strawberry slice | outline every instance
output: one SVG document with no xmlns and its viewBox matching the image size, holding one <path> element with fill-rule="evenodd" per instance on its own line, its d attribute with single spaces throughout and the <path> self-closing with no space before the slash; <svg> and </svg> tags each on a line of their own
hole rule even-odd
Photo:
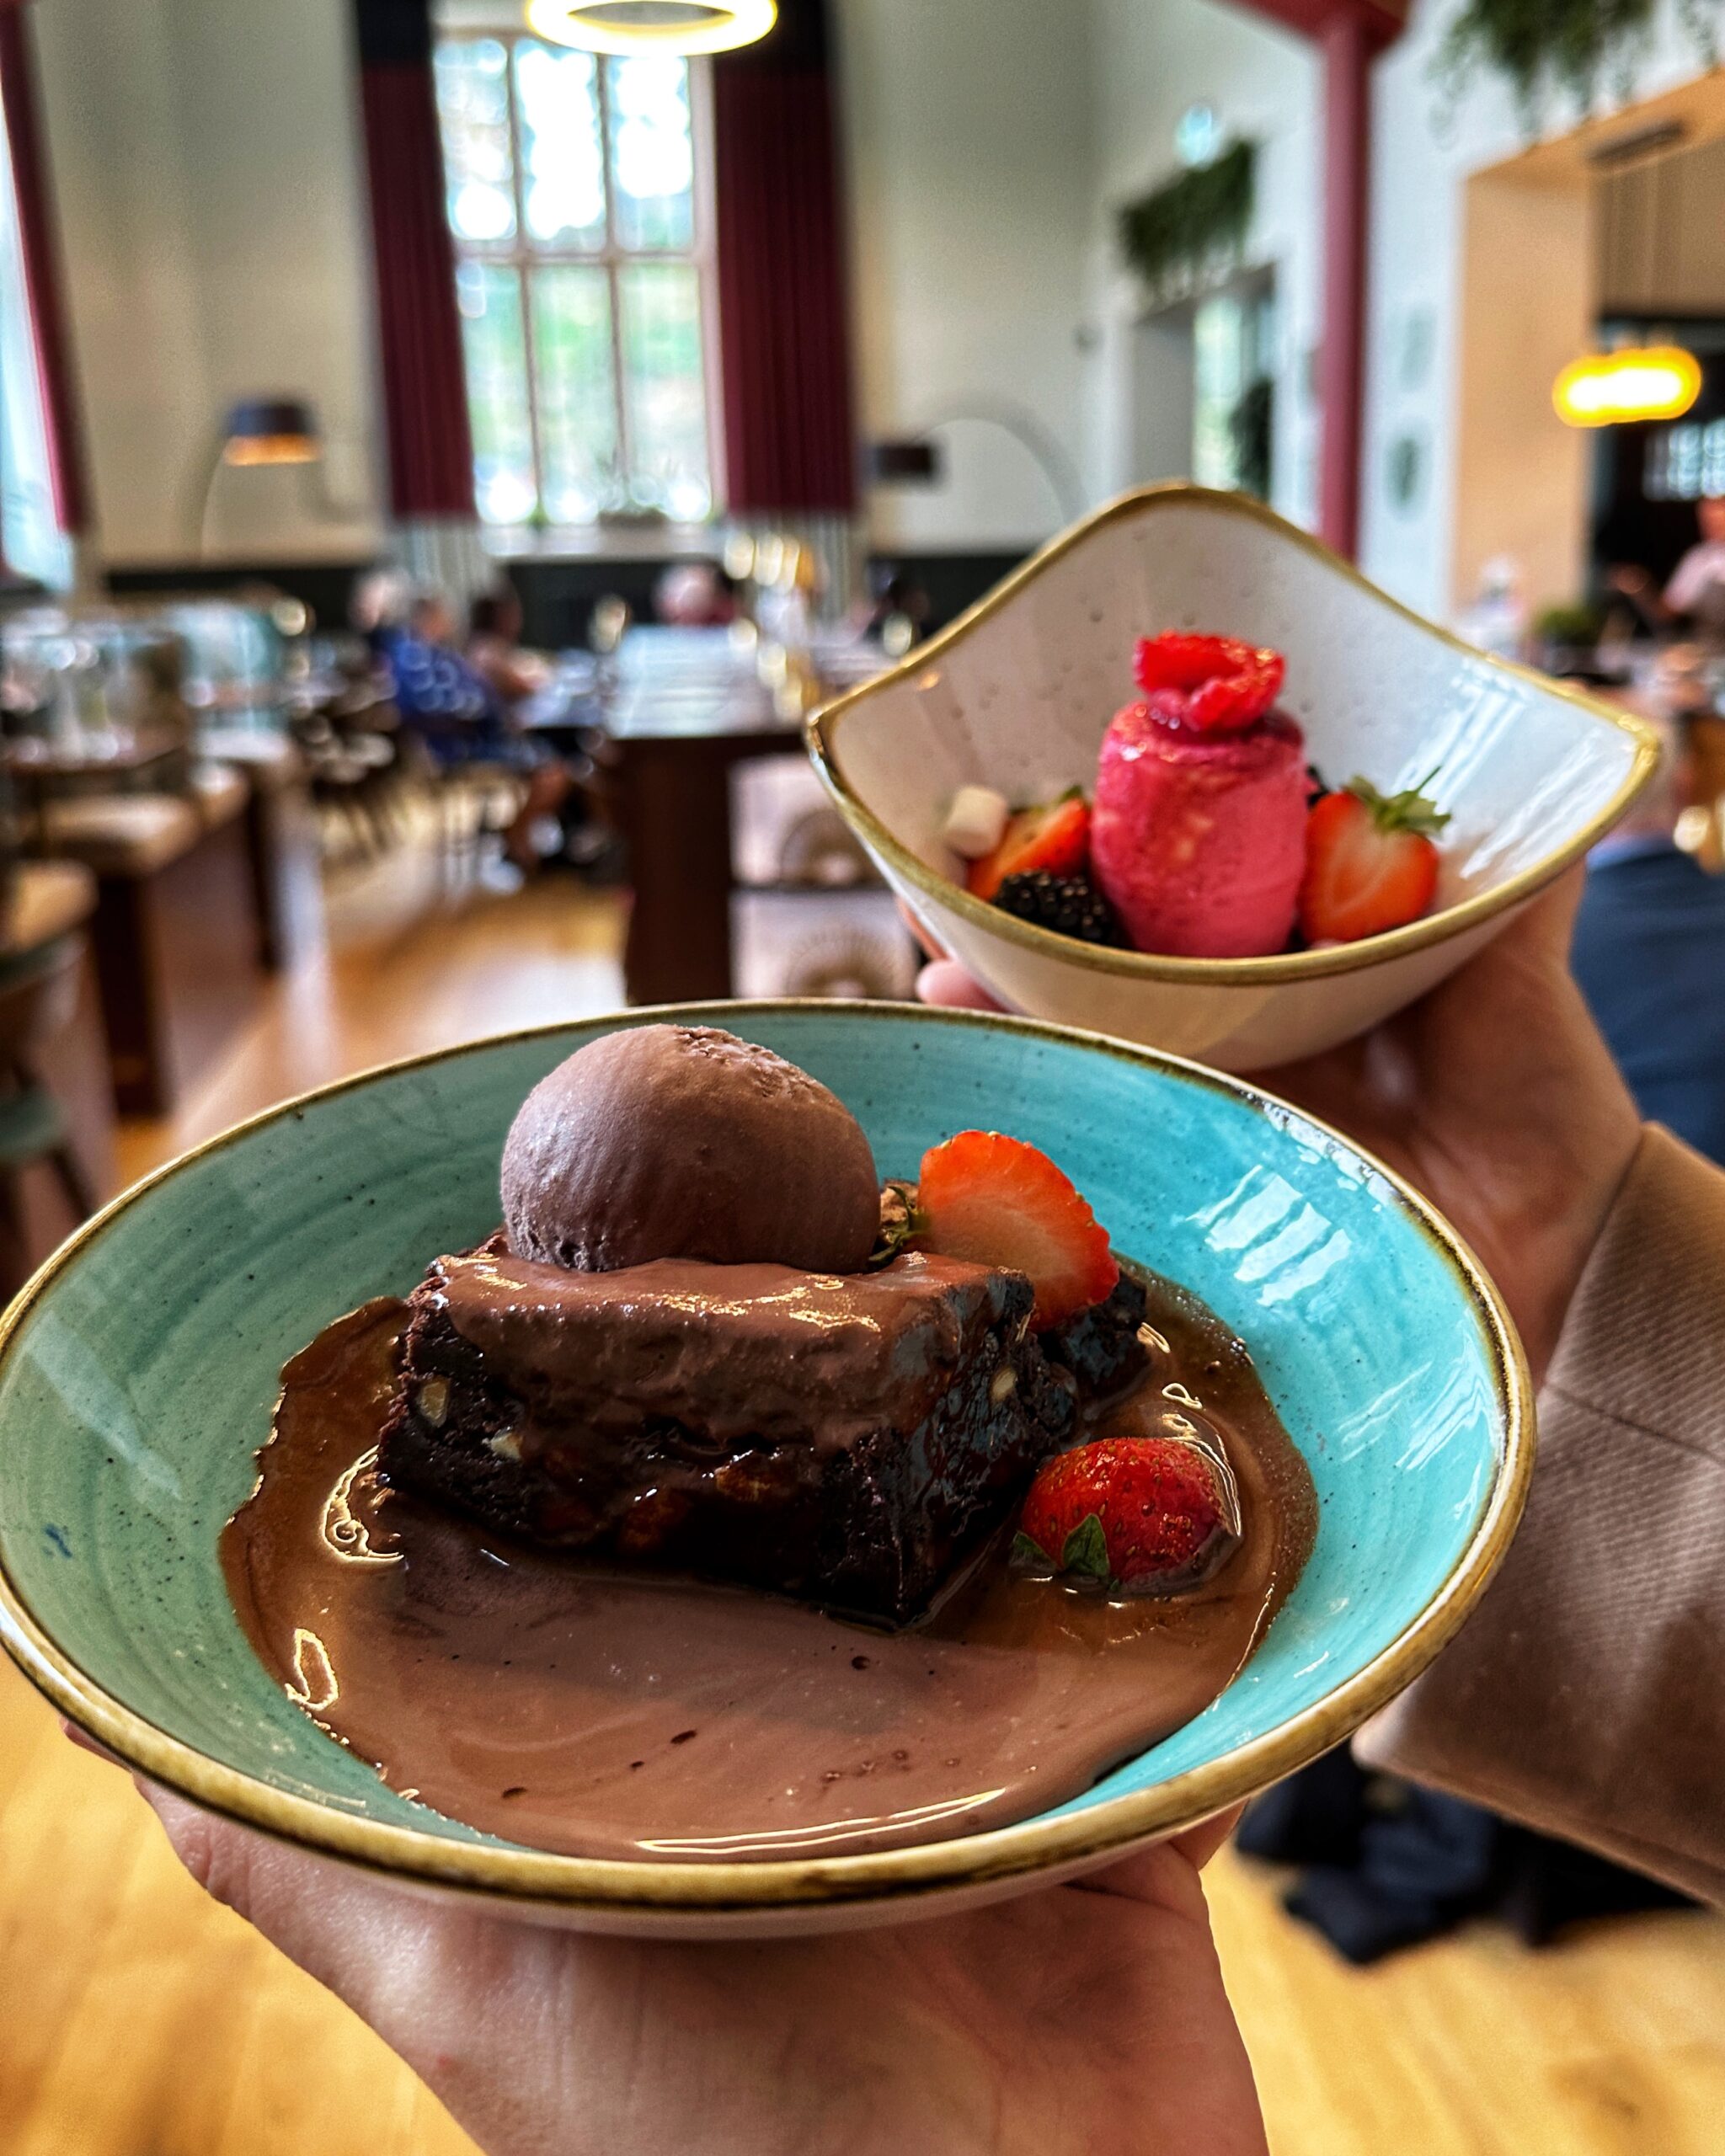
<svg viewBox="0 0 1725 2156">
<path fill-rule="evenodd" d="M 1253 724 L 1271 709 L 1284 682 L 1286 664 L 1282 654 L 1268 648 L 1254 648 L 1232 638 L 1171 632 L 1137 642 L 1134 675 L 1153 714 L 1165 723 L 1205 732 L 1241 732 Z"/>
<path fill-rule="evenodd" d="M 916 1241 L 926 1251 L 1023 1272 L 1036 1289 L 1032 1322 L 1039 1331 L 1058 1324 L 1110 1294 L 1120 1275 L 1107 1236 L 1082 1195 L 1049 1156 L 1023 1141 L 995 1133 L 969 1129 L 927 1153 L 921 1164 L 917 1198 L 922 1224 Z"/>
<path fill-rule="evenodd" d="M 1097 1439 L 1058 1456 L 1040 1469 L 1026 1498 L 1012 1556 L 1017 1568 L 1119 1593 L 1172 1592 L 1199 1583 L 1238 1540 L 1242 1525 L 1236 1484 L 1219 1444 L 1199 1442 L 1193 1436 L 1130 1436 Z"/>
<path fill-rule="evenodd" d="M 1421 917 L 1429 910 L 1436 890 L 1440 857 L 1434 840 L 1451 819 L 1438 810 L 1420 786 L 1385 797 L 1365 779 L 1354 777 L 1345 789 L 1322 796 L 1309 810 L 1306 830 L 1306 865 L 1300 897 L 1300 922 L 1307 943 L 1353 942 L 1406 925 Z"/>
<path fill-rule="evenodd" d="M 1006 876 L 1044 872 L 1058 876 L 1075 875 L 1087 867 L 1091 813 L 1084 798 L 1076 791 L 1051 803 L 1021 810 L 1011 816 L 999 844 L 989 853 L 970 863 L 966 888 L 979 899 L 992 900 Z"/>
</svg>

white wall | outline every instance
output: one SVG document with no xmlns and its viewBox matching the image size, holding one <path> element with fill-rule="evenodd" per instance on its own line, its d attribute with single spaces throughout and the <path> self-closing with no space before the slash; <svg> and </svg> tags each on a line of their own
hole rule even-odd
<svg viewBox="0 0 1725 2156">
<path fill-rule="evenodd" d="M 1525 142 L 1507 90 L 1491 79 L 1477 79 L 1452 124 L 1445 125 L 1431 63 L 1460 0 L 1418 0 L 1409 31 L 1377 65 L 1374 96 L 1375 173 L 1370 264 L 1369 342 L 1363 487 L 1362 563 L 1369 574 L 1421 611 L 1448 618 L 1466 605 L 1470 595 L 1450 588 L 1455 545 L 1464 214 L 1466 175 L 1514 154 Z M 1635 72 L 1634 96 L 1645 99 L 1701 72 L 1700 64 L 1668 0 L 1651 45 Z M 1427 480 L 1420 498 L 1404 510 L 1392 503 L 1386 478 L 1393 446 L 1402 435 L 1422 444 Z M 1573 124 L 1573 115 L 1554 111 L 1546 131 L 1555 135 Z"/>
<path fill-rule="evenodd" d="M 1029 414 L 1076 462 L 1082 452 L 1081 332 L 1085 246 L 1090 222 L 1092 143 L 1087 13 L 1079 0 L 836 0 L 842 120 L 847 148 L 858 420 L 865 439 L 916 433 L 954 413 L 983 408 Z M 1067 520 L 1034 459 L 1001 428 L 967 419 L 938 430 L 947 472 L 936 488 L 874 490 L 868 504 L 873 536 L 882 544 L 935 548 L 1017 547 L 1049 535 Z"/>
<path fill-rule="evenodd" d="M 88 434 L 100 554 L 120 563 L 184 561 L 195 551 L 198 492 L 222 409 L 237 395 L 286 392 L 310 398 L 331 440 L 329 490 L 360 515 L 332 524 L 306 508 L 296 472 L 224 472 L 208 532 L 213 558 L 339 558 L 371 552 L 379 539 L 370 449 L 374 424 L 371 318 L 346 0 L 296 0 L 291 7 L 241 9 L 230 0 L 36 0 L 35 14 L 43 93 Z"/>
<path fill-rule="evenodd" d="M 119 563 L 184 560 L 193 549 L 198 483 L 222 409 L 235 396 L 280 390 L 311 396 L 332 439 L 331 490 L 366 510 L 355 525 L 328 525 L 303 513 L 294 472 L 223 473 L 210 528 L 211 553 L 245 558 L 349 556 L 376 544 L 373 354 L 346 0 L 307 0 L 262 11 L 222 0 L 36 0 L 45 93 L 89 429 L 101 552 Z M 836 0 L 843 120 L 849 147 L 860 424 L 867 436 L 911 433 L 962 410 L 1024 413 L 1075 462 L 1083 456 L 1085 253 L 1095 225 L 1087 1 Z M 871 522 L 886 544 L 1017 548 L 1048 535 L 1066 520 L 1035 459 L 998 427 L 971 419 L 938 430 L 948 471 L 939 488 L 876 495 Z"/>
<path fill-rule="evenodd" d="M 1092 492 L 1100 499 L 1151 474 L 1135 468 L 1134 444 L 1146 431 L 1135 419 L 1131 400 L 1147 386 L 1133 357 L 1144 301 L 1136 280 L 1120 266 L 1114 233 L 1117 210 L 1178 169 L 1173 136 L 1180 116 L 1194 103 L 1214 109 L 1224 135 L 1259 141 L 1256 210 L 1242 259 L 1274 269 L 1279 316 L 1272 499 L 1284 513 L 1307 524 L 1315 518 L 1316 423 L 1309 359 L 1321 316 L 1321 106 L 1318 64 L 1308 43 L 1216 0 L 1090 0 L 1095 154 L 1087 270 L 1093 339 L 1086 454 Z"/>
<path fill-rule="evenodd" d="M 1274 498 L 1303 521 L 1314 515 L 1318 419 L 1309 384 L 1321 314 L 1321 72 L 1309 45 L 1214 0 L 835 0 L 848 158 L 860 423 L 866 436 L 912 433 L 966 408 L 1020 411 L 1054 436 L 1095 500 L 1130 482 L 1145 429 L 1131 403 L 1149 370 L 1133 326 L 1140 298 L 1118 265 L 1112 231 L 1119 204 L 1172 169 L 1175 121 L 1196 100 L 1264 144 L 1249 260 L 1274 265 L 1282 314 Z M 351 526 L 305 515 L 291 472 L 225 474 L 211 534 L 217 553 L 347 556 L 376 544 L 373 355 L 347 0 L 305 0 L 262 10 L 222 0 L 35 0 L 35 13 L 104 554 L 122 563 L 185 559 L 198 479 L 221 409 L 234 395 L 282 390 L 311 396 L 334 442 L 332 489 L 366 511 Z M 1507 94 L 1482 81 L 1446 134 L 1429 62 L 1458 0 L 1417 0 L 1411 31 L 1376 67 L 1362 552 L 1367 571 L 1423 610 L 1450 613 L 1463 205 L 1466 174 L 1513 152 L 1521 139 Z M 1049 535 L 1064 516 L 1037 462 L 1004 431 L 970 419 L 939 430 L 948 469 L 938 488 L 875 492 L 869 504 L 873 535 L 889 545 L 1013 548 Z M 1643 97 L 1698 72 L 1669 0 L 1636 84 Z M 1423 488 L 1406 507 L 1390 498 L 1391 454 L 1405 440 L 1421 452 Z"/>
<path fill-rule="evenodd" d="M 1262 140 L 1258 204 L 1246 259 L 1274 267 L 1281 305 L 1274 499 L 1289 513 L 1310 521 L 1316 498 L 1316 417 L 1308 383 L 1320 298 L 1317 64 L 1307 45 L 1216 0 L 836 0 L 849 175 L 859 403 L 866 436 L 913 433 L 953 410 L 996 406 L 1023 411 L 1060 443 L 1086 500 L 1097 501 L 1139 479 L 1148 366 L 1138 329 L 1143 295 L 1119 264 L 1114 232 L 1119 206 L 1175 169 L 1174 126 L 1187 106 L 1201 99 L 1215 105 L 1225 129 Z M 1065 518 L 1033 458 L 996 427 L 964 422 L 938 430 L 948 470 L 938 488 L 876 490 L 868 503 L 872 532 L 881 543 L 935 547 L 1008 547 L 1048 536 Z"/>
</svg>

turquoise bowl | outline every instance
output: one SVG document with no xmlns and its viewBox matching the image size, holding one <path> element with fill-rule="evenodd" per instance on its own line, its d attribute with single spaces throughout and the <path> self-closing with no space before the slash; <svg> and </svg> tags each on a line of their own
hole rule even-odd
<svg viewBox="0 0 1725 2156">
<path fill-rule="evenodd" d="M 1070 1875 L 1195 1822 L 1263 1787 L 1342 1738 L 1418 1673 L 1477 1598 L 1513 1534 L 1532 1463 L 1531 1392 L 1523 1354 L 1493 1285 L 1445 1224 L 1388 1171 L 1292 1108 L 1241 1083 L 1145 1050 L 1025 1020 L 890 1006 L 747 1003 L 623 1016 L 479 1043 L 366 1075 L 277 1108 L 204 1146 L 127 1193 L 51 1260 L 0 1321 L 0 1627 L 13 1656 L 57 1705 L 136 1767 L 236 1819 L 419 1885 L 502 1898 L 525 1913 L 596 1929 L 686 1935 L 823 1929 L 965 1904 Z M 478 1241 L 497 1224 L 499 1149 L 520 1100 L 563 1056 L 614 1027 L 667 1016 L 720 1022 L 809 1068 L 859 1115 L 884 1174 L 911 1175 L 926 1146 L 964 1127 L 994 1126 L 1047 1149 L 1086 1192 L 1122 1251 L 1193 1288 L 1243 1336 L 1316 1482 L 1322 1518 L 1311 1564 L 1250 1665 L 1207 1711 L 1071 1803 L 1010 1828 L 905 1850 L 760 1865 L 592 1862 L 494 1841 L 403 1800 L 304 1717 L 255 1660 L 229 1608 L 216 1556 L 220 1528 L 248 1491 L 284 1362 L 328 1321 L 372 1295 L 406 1291 L 432 1254 Z"/>
</svg>

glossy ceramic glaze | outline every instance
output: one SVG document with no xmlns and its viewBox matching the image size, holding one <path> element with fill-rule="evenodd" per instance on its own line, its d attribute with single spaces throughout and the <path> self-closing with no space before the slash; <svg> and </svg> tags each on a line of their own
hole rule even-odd
<svg viewBox="0 0 1725 2156">
<path fill-rule="evenodd" d="M 967 1125 L 1000 1127 L 1047 1148 L 1074 1176 L 1124 1251 L 1189 1285 L 1243 1336 L 1317 1483 L 1322 1518 L 1309 1569 L 1244 1674 L 1199 1718 L 1061 1811 L 988 1834 L 886 1854 L 761 1865 L 607 1864 L 514 1849 L 406 1802 L 303 1716 L 256 1662 L 232 1615 L 216 1561 L 219 1528 L 248 1490 L 284 1360 L 339 1313 L 375 1294 L 407 1290 L 431 1255 L 477 1241 L 496 1225 L 499 1150 L 515 1107 L 549 1067 L 617 1020 L 509 1037 L 374 1074 L 274 1112 L 193 1154 L 120 1200 L 56 1258 L 7 1314 L 0 1350 L 0 1622 L 14 1657 L 58 1703 L 126 1758 L 204 1801 L 281 1834 L 423 1882 L 510 1897 L 524 1908 L 598 1928 L 690 1932 L 828 1928 L 1014 1891 L 1199 1820 L 1329 1746 L 1414 1675 L 1463 1615 L 1502 1553 L 1519 1508 L 1531 1452 L 1530 1395 L 1519 1352 L 1492 1290 L 1446 1230 L 1385 1172 L 1290 1110 L 1236 1084 L 1139 1051 L 1026 1022 L 889 1006 L 742 1004 L 700 1012 L 789 1056 L 833 1087 L 861 1117 L 884 1173 L 913 1174 L 925 1146 Z"/>
<path fill-rule="evenodd" d="M 902 665 L 817 714 L 809 728 L 810 753 L 843 811 L 894 887 L 930 932 L 1007 1007 L 1242 1070 L 1263 1070 L 1350 1038 L 1435 985 L 1616 821 L 1656 764 L 1654 739 L 1639 720 L 1469 648 L 1389 600 L 1315 541 L 1248 498 L 1178 486 L 1147 488 L 1110 504 L 1061 536 Z M 1098 746 L 1112 714 L 1134 694 L 1130 662 L 1136 638 L 1169 627 L 1223 632 L 1283 650 L 1289 662 L 1284 706 L 1305 728 L 1310 756 L 1333 785 L 1362 773 L 1386 791 L 1423 782 L 1450 816 L 1438 910 L 1410 927 L 1345 948 L 1250 960 L 1200 961 L 1100 951 L 1026 925 L 967 896 L 938 833 L 959 786 L 986 782 L 1015 800 L 1047 800 L 1073 784 L 1093 793 Z"/>
</svg>

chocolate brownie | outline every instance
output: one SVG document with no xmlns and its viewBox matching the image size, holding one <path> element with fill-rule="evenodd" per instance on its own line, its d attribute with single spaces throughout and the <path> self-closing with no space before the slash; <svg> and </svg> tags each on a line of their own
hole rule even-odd
<svg viewBox="0 0 1725 2156">
<path fill-rule="evenodd" d="M 997 1526 L 1041 1461 L 1076 1434 L 1078 1399 L 1099 1370 L 1121 1382 L 1138 1347 L 1132 1288 L 1108 1315 L 1042 1341 L 1028 1330 L 1033 1294 L 1023 1275 L 932 1255 L 908 1253 L 877 1272 L 840 1276 L 673 1259 L 609 1273 L 580 1273 L 510 1257 L 498 1242 L 438 1262 L 411 1297 L 398 1389 L 379 1452 L 385 1481 L 531 1541 L 749 1582 L 894 1625 L 921 1614 L 962 1559 Z"/>
</svg>

